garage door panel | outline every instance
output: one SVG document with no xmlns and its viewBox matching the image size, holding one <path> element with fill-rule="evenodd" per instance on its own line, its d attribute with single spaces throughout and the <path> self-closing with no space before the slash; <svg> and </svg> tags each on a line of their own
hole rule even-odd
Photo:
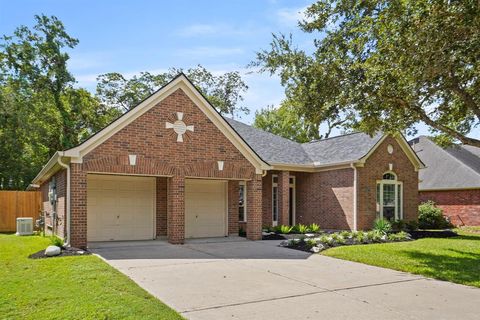
<svg viewBox="0 0 480 320">
<path fill-rule="evenodd" d="M 186 181 L 185 198 L 185 215 L 185 230 L 187 238 L 226 236 L 226 203 L 226 182 L 215 180 L 196 180 L 192 179 Z"/>
<path fill-rule="evenodd" d="M 131 176 L 112 176 L 90 175 L 89 173 L 87 183 L 87 228 L 88 241 L 131 240 L 142 240 L 154 238 L 155 183 L 154 178 L 139 177 Z"/>
</svg>

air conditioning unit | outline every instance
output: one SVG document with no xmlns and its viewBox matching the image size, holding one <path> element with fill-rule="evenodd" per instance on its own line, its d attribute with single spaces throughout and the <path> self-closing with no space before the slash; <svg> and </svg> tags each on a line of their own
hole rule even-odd
<svg viewBox="0 0 480 320">
<path fill-rule="evenodd" d="M 17 230 L 16 234 L 17 236 L 28 235 L 32 235 L 33 233 L 33 218 L 27 217 L 16 218 L 17 225 L 16 223 Z"/>
</svg>

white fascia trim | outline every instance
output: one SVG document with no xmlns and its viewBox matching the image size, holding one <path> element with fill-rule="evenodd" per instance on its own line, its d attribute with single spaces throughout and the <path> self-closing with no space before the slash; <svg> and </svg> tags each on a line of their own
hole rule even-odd
<svg viewBox="0 0 480 320">
<path fill-rule="evenodd" d="M 436 188 L 432 188 L 420 189 L 417 191 L 422 192 L 447 191 L 461 191 L 463 190 L 468 191 L 480 189 L 480 186 L 475 186 L 477 187 L 454 187 Z"/>
<path fill-rule="evenodd" d="M 402 134 L 398 133 L 393 135 L 393 136 L 400 146 L 411 162 L 414 166 L 416 171 L 425 167 L 417 155 L 412 149 Z M 385 134 L 369 151 L 368 153 L 359 160 L 359 163 L 363 165 L 366 161 L 373 153 L 382 143 L 386 138 L 389 134 Z"/>
<path fill-rule="evenodd" d="M 310 164 L 297 164 L 275 163 L 271 163 L 272 170 L 289 171 L 311 172 L 315 172 L 331 170 L 335 170 L 344 168 L 348 168 L 352 162 L 352 160 L 346 161 L 330 164 L 316 164 L 315 162 Z M 354 163 L 358 163 L 355 160 Z"/>
<path fill-rule="evenodd" d="M 44 176 L 48 175 L 51 170 L 58 164 L 58 160 L 60 156 L 60 152 L 58 151 L 54 153 L 54 154 L 49 160 L 46 164 L 32 181 L 32 184 L 36 184 L 40 185 Z"/>
<path fill-rule="evenodd" d="M 271 169 L 271 166 L 264 162 L 227 123 L 223 117 L 217 113 L 204 97 L 197 90 L 184 75 L 181 75 L 141 103 L 126 114 L 122 116 L 108 126 L 103 129 L 82 144 L 65 152 L 65 156 L 74 158 L 72 162 L 81 163 L 81 158 L 89 152 L 145 113 L 178 89 L 181 89 L 223 133 L 254 166 L 258 172 Z"/>
</svg>

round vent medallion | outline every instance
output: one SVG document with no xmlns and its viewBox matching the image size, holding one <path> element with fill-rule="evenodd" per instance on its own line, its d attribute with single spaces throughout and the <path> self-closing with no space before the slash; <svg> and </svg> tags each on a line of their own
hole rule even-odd
<svg viewBox="0 0 480 320">
<path fill-rule="evenodd" d="M 393 146 L 390 144 L 387 146 L 387 150 L 389 154 L 392 154 L 394 150 Z"/>
<path fill-rule="evenodd" d="M 174 132 L 178 134 L 178 135 L 182 135 L 186 132 L 187 128 L 185 123 L 183 121 L 179 120 L 178 120 L 174 122 L 173 127 Z"/>
</svg>

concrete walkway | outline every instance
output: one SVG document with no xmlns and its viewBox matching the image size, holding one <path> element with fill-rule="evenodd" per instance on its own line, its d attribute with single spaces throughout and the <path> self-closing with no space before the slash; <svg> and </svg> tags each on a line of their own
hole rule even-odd
<svg viewBox="0 0 480 320">
<path fill-rule="evenodd" d="M 101 256 L 110 264 L 131 278 L 142 287 L 189 319 L 346 319 L 480 319 L 480 290 L 478 289 L 394 271 L 278 247 L 278 241 L 251 241 L 227 238 L 223 241 L 194 241 L 181 246 L 174 246 L 162 241 L 98 243 L 93 251 Z"/>
</svg>

